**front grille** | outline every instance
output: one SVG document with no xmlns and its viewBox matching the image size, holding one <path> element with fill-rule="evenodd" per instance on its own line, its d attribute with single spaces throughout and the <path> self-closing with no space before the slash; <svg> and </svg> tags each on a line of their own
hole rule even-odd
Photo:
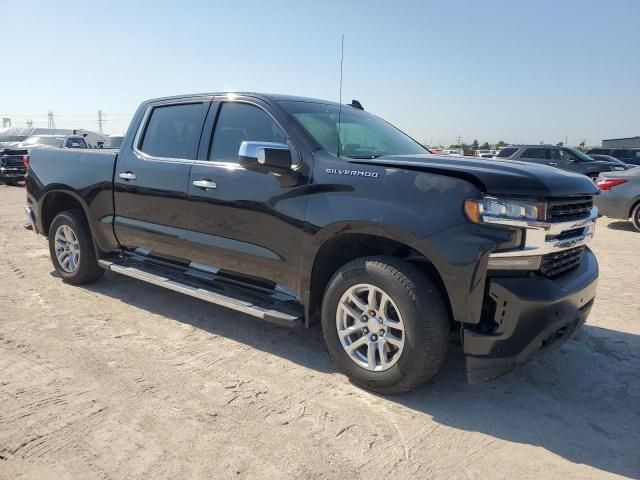
<svg viewBox="0 0 640 480">
<path fill-rule="evenodd" d="M 583 219 L 588 217 L 593 206 L 593 197 L 579 197 L 579 198 L 560 200 L 555 200 L 549 201 L 547 211 L 547 220 L 553 222 L 560 222 L 578 220 Z"/>
<path fill-rule="evenodd" d="M 581 220 L 588 217 L 593 207 L 593 197 L 580 197 L 563 200 L 550 200 L 547 209 L 547 220 L 553 222 L 569 222 L 573 220 Z"/>
<path fill-rule="evenodd" d="M 1 157 L 0 158 L 0 164 L 3 166 L 11 167 L 22 166 L 23 164 L 23 157 L 21 156 L 3 156 Z"/>
<path fill-rule="evenodd" d="M 542 260 L 540 268 L 540 272 L 544 275 L 550 278 L 556 277 L 576 267 L 580 264 L 584 250 L 584 246 L 574 248 L 555 253 L 553 253 L 542 256 Z"/>
</svg>

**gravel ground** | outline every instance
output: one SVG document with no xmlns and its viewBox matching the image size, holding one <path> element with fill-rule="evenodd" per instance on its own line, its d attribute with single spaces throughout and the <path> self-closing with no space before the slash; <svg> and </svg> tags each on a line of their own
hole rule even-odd
<svg viewBox="0 0 640 480">
<path fill-rule="evenodd" d="M 446 367 L 431 383 L 403 396 L 382 398 L 354 387 L 329 362 L 319 330 L 289 330 L 111 273 L 91 286 L 73 287 L 59 281 L 50 262 L 46 240 L 23 229 L 24 189 L 0 185 L 0 479 L 216 478 L 254 479 L 413 478 L 587 478 L 640 477 L 640 300 L 636 292 L 640 281 L 640 235 L 623 222 L 600 219 L 593 246 L 602 267 L 597 300 L 587 325 L 558 351 L 491 384 L 468 386 L 461 351 L 452 346 Z"/>
</svg>

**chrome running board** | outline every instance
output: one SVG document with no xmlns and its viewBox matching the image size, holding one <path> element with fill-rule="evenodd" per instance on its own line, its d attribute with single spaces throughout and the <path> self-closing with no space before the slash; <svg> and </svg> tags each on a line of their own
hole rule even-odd
<svg viewBox="0 0 640 480">
<path fill-rule="evenodd" d="M 215 279 L 208 282 L 204 282 L 188 277 L 179 271 L 173 272 L 166 268 L 162 269 L 142 261 L 133 261 L 125 259 L 111 260 L 100 259 L 99 263 L 102 268 L 155 285 L 237 311 L 277 324 L 287 326 L 296 326 L 304 324 L 304 316 L 302 307 L 298 302 L 284 301 L 263 294 L 215 283 Z"/>
</svg>

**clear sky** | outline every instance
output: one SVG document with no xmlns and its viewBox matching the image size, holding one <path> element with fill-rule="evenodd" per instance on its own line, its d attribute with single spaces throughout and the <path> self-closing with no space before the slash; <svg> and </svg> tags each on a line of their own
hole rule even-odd
<svg viewBox="0 0 640 480">
<path fill-rule="evenodd" d="M 343 100 L 359 99 L 366 109 L 385 118 L 424 143 L 450 144 L 460 135 L 463 140 L 558 143 L 567 137 L 573 146 L 584 139 L 590 144 L 599 144 L 602 138 L 640 135 L 640 0 L 559 0 L 321 1 L 247 0 L 227 1 L 94 1 L 72 2 L 41 0 L 16 1 L 0 0 L 2 35 L 0 71 L 0 116 L 12 116 L 13 126 L 22 126 L 28 117 L 46 127 L 46 111 L 53 110 L 57 127 L 96 128 L 97 109 L 104 110 L 107 133 L 122 133 L 140 100 L 157 96 L 222 90 L 284 93 L 338 100 L 340 35 L 345 33 L 345 51 Z"/>
</svg>

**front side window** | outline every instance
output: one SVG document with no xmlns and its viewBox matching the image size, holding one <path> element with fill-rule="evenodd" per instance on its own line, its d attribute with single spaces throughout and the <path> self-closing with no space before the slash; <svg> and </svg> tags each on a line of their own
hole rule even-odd
<svg viewBox="0 0 640 480">
<path fill-rule="evenodd" d="M 203 103 L 182 104 L 154 107 L 147 123 L 139 149 L 146 154 L 157 157 L 185 159 L 195 159 L 199 140 L 207 104 Z"/>
<path fill-rule="evenodd" d="M 533 159 L 546 159 L 546 149 L 544 148 L 529 148 L 524 151 L 522 158 Z"/>
<path fill-rule="evenodd" d="M 385 155 L 409 155 L 430 153 L 429 151 L 402 132 L 380 118 L 361 110 L 350 107 L 344 107 L 340 110 L 337 105 L 326 104 L 298 101 L 281 101 L 280 103 L 284 108 L 307 133 L 323 148 L 334 155 L 352 158 L 373 158 Z"/>
<path fill-rule="evenodd" d="M 566 150 L 560 149 L 550 149 L 550 159 L 557 162 L 566 163 L 574 162 L 578 160 L 577 157 L 570 152 Z"/>
<path fill-rule="evenodd" d="M 237 162 L 240 144 L 244 141 L 260 141 L 287 144 L 287 136 L 273 119 L 264 111 L 258 107 L 250 104 L 238 102 L 224 102 L 221 107 L 216 124 L 209 156 L 209 160 L 224 162 Z"/>
</svg>

